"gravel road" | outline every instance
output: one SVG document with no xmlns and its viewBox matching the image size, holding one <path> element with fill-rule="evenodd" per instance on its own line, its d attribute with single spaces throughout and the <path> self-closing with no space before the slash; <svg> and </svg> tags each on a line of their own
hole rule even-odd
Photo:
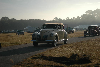
<svg viewBox="0 0 100 67">
<path fill-rule="evenodd" d="M 24 59 L 25 59 L 31 56 L 44 51 L 49 49 L 56 48 L 51 46 L 53 45 L 45 44 L 44 42 L 43 44 L 39 44 L 39 46 L 37 47 L 35 47 L 31 44 L 16 45 L 14 46 L 2 48 L 0 50 L 0 67 L 11 67 L 11 66 L 16 64 Z M 78 42 L 91 39 L 98 38 L 100 37 L 100 36 L 96 36 L 94 37 L 81 37 L 69 38 L 68 43 L 69 44 L 74 42 Z M 61 44 L 60 44 L 56 47 L 61 46 Z"/>
</svg>

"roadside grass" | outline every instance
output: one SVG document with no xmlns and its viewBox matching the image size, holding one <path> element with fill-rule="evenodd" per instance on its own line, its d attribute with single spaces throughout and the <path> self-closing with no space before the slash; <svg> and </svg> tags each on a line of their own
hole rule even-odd
<svg viewBox="0 0 100 67">
<path fill-rule="evenodd" d="M 84 36 L 84 31 L 77 31 L 74 33 L 68 34 L 68 38 L 79 37 Z"/>
<path fill-rule="evenodd" d="M 32 40 L 32 34 L 34 33 L 29 33 L 25 32 L 24 35 L 16 35 L 16 33 L 1 33 L 0 36 L 0 42 L 2 47 L 6 47 L 10 46 L 17 45 L 25 44 L 32 43 L 31 38 Z M 83 31 L 77 31 L 77 32 L 69 34 L 68 33 L 68 38 L 76 37 L 83 36 Z"/>
<path fill-rule="evenodd" d="M 85 41 L 83 41 L 75 43 L 68 44 L 66 45 L 67 44 L 58 47 L 52 48 L 54 49 L 47 50 L 38 54 L 32 56 L 26 59 L 25 59 L 21 62 L 11 67 L 70 67 L 68 66 L 73 67 L 82 67 L 80 66 L 84 67 L 88 67 L 86 66 L 91 67 L 99 67 L 100 65 L 100 38 L 96 38 L 98 39 L 93 39 Z"/>
<path fill-rule="evenodd" d="M 31 39 L 32 37 L 32 33 L 26 33 L 25 31 L 24 35 L 16 35 L 16 33 L 1 33 L 0 36 L 0 42 L 2 47 L 6 47 L 15 45 L 19 45 L 23 44 L 32 43 Z"/>
</svg>

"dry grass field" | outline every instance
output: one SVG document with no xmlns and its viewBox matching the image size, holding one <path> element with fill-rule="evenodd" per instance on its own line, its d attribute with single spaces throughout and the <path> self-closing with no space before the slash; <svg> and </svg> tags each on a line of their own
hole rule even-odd
<svg viewBox="0 0 100 67">
<path fill-rule="evenodd" d="M 68 34 L 68 38 L 78 37 L 83 36 L 84 36 L 84 31 L 77 31 L 74 33 Z"/>
<path fill-rule="evenodd" d="M 93 39 L 85 41 L 77 42 L 78 43 L 67 44 L 66 46 L 66 44 L 55 48 L 55 49 L 48 50 L 44 52 L 38 54 L 30 57 L 24 60 L 16 65 L 12 66 L 15 67 L 70 67 L 68 66 L 73 67 L 100 67 L 100 38 L 96 39 Z"/>
<path fill-rule="evenodd" d="M 32 37 L 32 33 L 26 33 L 25 31 L 24 35 L 16 35 L 16 33 L 1 33 L 0 36 L 0 42 L 2 47 L 6 47 L 15 45 L 19 45 L 23 44 L 32 43 L 31 39 Z"/>
<path fill-rule="evenodd" d="M 26 33 L 25 31 L 25 35 L 16 35 L 16 33 L 1 33 L 0 36 L 0 42 L 2 47 L 6 47 L 10 46 L 17 45 L 25 44 L 32 43 L 31 38 L 32 40 L 32 34 L 34 33 Z M 68 38 L 76 37 L 83 36 L 83 31 L 77 31 L 77 32 L 69 34 L 68 33 Z"/>
</svg>

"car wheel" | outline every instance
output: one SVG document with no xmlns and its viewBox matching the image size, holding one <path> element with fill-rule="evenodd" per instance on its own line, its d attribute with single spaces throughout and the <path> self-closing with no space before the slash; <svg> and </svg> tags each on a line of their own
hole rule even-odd
<svg viewBox="0 0 100 67">
<path fill-rule="evenodd" d="M 57 41 L 57 37 L 55 37 L 55 39 L 53 43 L 51 44 L 55 47 L 56 47 Z"/>
<path fill-rule="evenodd" d="M 92 37 L 93 35 L 93 38 L 96 34 L 93 33 Z"/>
<path fill-rule="evenodd" d="M 84 37 L 86 37 L 86 31 L 84 31 Z"/>
<path fill-rule="evenodd" d="M 35 47 L 38 46 L 38 42 L 33 42 L 33 44 Z"/>
<path fill-rule="evenodd" d="M 67 40 L 64 40 L 64 44 L 67 44 Z"/>
<path fill-rule="evenodd" d="M 86 35 L 83 36 L 86 37 Z"/>
</svg>

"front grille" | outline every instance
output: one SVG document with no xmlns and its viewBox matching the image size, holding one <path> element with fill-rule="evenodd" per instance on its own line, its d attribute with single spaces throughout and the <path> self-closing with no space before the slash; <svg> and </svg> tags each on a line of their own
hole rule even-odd
<svg viewBox="0 0 100 67">
<path fill-rule="evenodd" d="M 38 35 L 36 37 L 32 37 L 32 40 L 44 41 L 47 40 L 48 36 L 49 35 L 42 35 L 44 36 Z"/>
<path fill-rule="evenodd" d="M 45 40 L 47 40 L 48 35 L 44 35 L 42 38 L 43 42 Z"/>
<path fill-rule="evenodd" d="M 39 35 L 37 35 L 37 40 L 41 40 L 41 36 Z"/>
<path fill-rule="evenodd" d="M 92 35 L 93 35 L 94 31 L 93 29 L 89 29 L 89 34 Z"/>
<path fill-rule="evenodd" d="M 41 36 L 39 35 L 36 36 L 32 35 L 32 40 L 41 40 Z"/>
</svg>

